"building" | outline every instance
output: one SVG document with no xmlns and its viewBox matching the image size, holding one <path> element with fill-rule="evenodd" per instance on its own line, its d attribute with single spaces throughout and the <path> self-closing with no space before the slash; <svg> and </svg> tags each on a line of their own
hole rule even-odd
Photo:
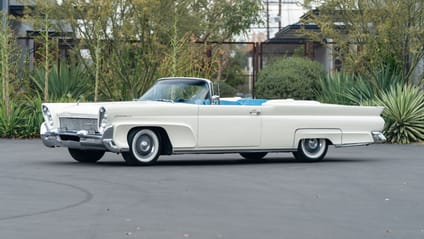
<svg viewBox="0 0 424 239">
<path fill-rule="evenodd" d="M 240 39 L 243 41 L 261 42 L 271 38 L 284 26 L 295 23 L 306 11 L 302 6 L 304 0 L 262 0 L 263 6 L 264 8 L 262 12 L 262 24 L 251 26 L 249 30 L 246 38 Z"/>
<path fill-rule="evenodd" d="M 0 0 L 1 2 L 0 8 L 9 15 L 13 16 L 15 20 L 12 20 L 10 23 L 17 39 L 17 44 L 23 51 L 24 57 L 31 59 L 30 64 L 35 61 L 43 57 L 38 53 L 44 46 L 42 42 L 36 38 L 45 32 L 40 29 L 35 29 L 33 25 L 20 20 L 24 15 L 25 8 L 30 9 L 35 7 L 35 1 L 4 0 Z M 65 25 L 62 24 L 61 30 L 49 29 L 48 33 L 51 39 L 55 39 L 57 46 L 52 48 L 51 54 L 55 55 L 58 61 L 63 58 L 67 58 L 69 50 L 72 46 L 68 36 L 72 33 L 71 29 Z M 57 25 L 57 20 L 49 20 L 52 25 Z"/>
<path fill-rule="evenodd" d="M 262 43 L 261 48 L 262 67 L 270 59 L 277 57 L 298 55 L 299 56 L 305 56 L 321 63 L 326 71 L 337 71 L 341 69 L 342 65 L 341 59 L 338 59 L 336 54 L 337 46 L 332 46 L 330 43 L 330 47 L 324 45 L 319 42 L 311 40 L 308 36 L 300 32 L 302 27 L 305 31 L 316 32 L 320 31 L 319 27 L 315 24 L 311 24 L 305 25 L 298 21 L 297 23 L 286 26 L 276 33 L 274 37 Z"/>
</svg>

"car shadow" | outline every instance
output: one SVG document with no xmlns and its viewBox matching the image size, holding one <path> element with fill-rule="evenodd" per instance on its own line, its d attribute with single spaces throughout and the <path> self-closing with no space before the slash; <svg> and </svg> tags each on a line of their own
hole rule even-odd
<svg viewBox="0 0 424 239">
<path fill-rule="evenodd" d="M 283 158 L 280 157 L 276 158 L 267 158 L 260 160 L 233 159 L 221 159 L 213 160 L 215 159 L 199 160 L 169 160 L 159 161 L 152 166 L 213 166 L 236 165 L 258 165 L 281 164 L 293 165 L 297 164 L 299 165 L 308 164 L 323 164 L 346 163 L 354 163 L 359 162 L 370 161 L 363 159 L 349 159 L 345 158 L 341 159 L 342 158 L 327 159 L 317 162 L 303 162 L 297 161 L 291 157 Z"/>
<path fill-rule="evenodd" d="M 330 157 L 318 162 L 300 162 L 291 157 L 270 157 L 259 160 L 252 160 L 228 158 L 210 159 L 181 159 L 181 156 L 177 159 L 173 159 L 173 157 L 168 157 L 164 160 L 159 159 L 155 164 L 147 166 L 148 167 L 192 166 L 194 167 L 199 166 L 232 166 L 255 165 L 268 165 L 272 164 L 291 165 L 310 165 L 314 164 L 318 165 L 325 164 L 350 163 L 362 163 L 376 161 L 376 159 L 344 158 Z M 57 161 L 43 161 L 44 164 L 55 165 L 60 165 L 92 167 L 134 167 L 126 164 L 123 160 L 121 161 L 105 159 L 101 160 L 96 163 L 80 163 L 72 160 L 66 161 L 62 159 Z"/>
</svg>

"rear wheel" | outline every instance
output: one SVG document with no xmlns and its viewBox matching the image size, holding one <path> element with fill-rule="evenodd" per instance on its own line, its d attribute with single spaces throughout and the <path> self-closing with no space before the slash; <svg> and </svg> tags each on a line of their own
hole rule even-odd
<svg viewBox="0 0 424 239">
<path fill-rule="evenodd" d="M 241 155 L 241 156 L 246 159 L 251 160 L 259 160 L 264 158 L 267 154 L 267 152 L 243 152 L 239 154 Z"/>
<path fill-rule="evenodd" d="M 101 159 L 105 153 L 105 151 L 101 150 L 84 150 L 78 149 L 68 148 L 68 150 L 71 156 L 77 161 L 83 163 L 94 163 Z"/>
<path fill-rule="evenodd" d="M 160 136 L 154 131 L 150 129 L 137 129 L 139 130 L 134 130 L 130 132 L 128 136 L 129 148 L 129 152 L 123 152 L 122 154 L 126 162 L 130 165 L 150 165 L 157 161 L 160 154 L 160 147 L 161 149 L 160 140 Z"/>
<path fill-rule="evenodd" d="M 328 148 L 328 144 L 326 139 L 310 138 L 312 139 L 302 139 L 299 143 L 298 147 L 297 152 L 293 152 L 293 154 L 296 159 L 296 160 L 308 162 L 314 162 L 322 160 L 325 156 L 327 152 Z"/>
</svg>

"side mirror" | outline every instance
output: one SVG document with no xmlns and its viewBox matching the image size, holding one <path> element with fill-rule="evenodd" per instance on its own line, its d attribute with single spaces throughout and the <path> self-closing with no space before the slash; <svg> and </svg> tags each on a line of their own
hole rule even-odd
<svg viewBox="0 0 424 239">
<path fill-rule="evenodd" d="M 212 98 L 212 104 L 215 105 L 219 105 L 220 103 L 220 96 L 218 95 L 213 95 Z"/>
</svg>

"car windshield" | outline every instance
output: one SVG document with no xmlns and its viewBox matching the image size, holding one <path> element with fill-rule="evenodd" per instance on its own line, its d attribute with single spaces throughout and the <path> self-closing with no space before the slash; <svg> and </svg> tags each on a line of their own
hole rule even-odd
<svg viewBox="0 0 424 239">
<path fill-rule="evenodd" d="M 139 100 L 151 100 L 156 101 L 177 102 L 182 103 L 203 104 L 207 104 L 209 100 L 209 88 L 207 82 L 205 81 L 194 79 L 164 79 L 156 82 Z"/>
</svg>

